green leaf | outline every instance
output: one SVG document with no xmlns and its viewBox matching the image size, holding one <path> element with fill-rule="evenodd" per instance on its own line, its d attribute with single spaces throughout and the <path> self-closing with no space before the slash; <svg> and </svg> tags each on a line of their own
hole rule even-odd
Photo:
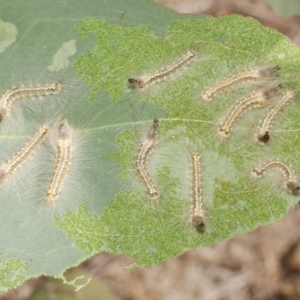
<svg viewBox="0 0 300 300">
<path fill-rule="evenodd" d="M 279 184 L 275 186 L 270 179 L 254 181 L 248 176 L 251 166 L 269 156 L 290 160 L 296 171 L 300 170 L 297 154 L 297 102 L 285 111 L 277 126 L 284 131 L 277 133 L 278 138 L 267 147 L 259 147 L 253 141 L 253 129 L 260 117 L 255 114 L 224 143 L 216 138 L 217 121 L 237 98 L 245 94 L 245 90 L 236 91 L 206 105 L 200 96 L 204 88 L 222 77 L 250 66 L 280 66 L 280 79 L 285 88 L 296 90 L 298 79 L 299 50 L 276 32 L 263 28 L 255 21 L 236 16 L 217 19 L 183 16 L 178 16 L 147 1 L 90 1 L 83 3 L 76 1 L 53 2 L 15 1 L 1 5 L 6 17 L 0 24 L 1 28 L 10 28 L 9 34 L 4 34 L 0 44 L 7 47 L 0 57 L 2 91 L 21 83 L 44 83 L 61 80 L 66 90 L 61 97 L 19 101 L 10 119 L 1 123 L 0 132 L 1 161 L 5 161 L 18 150 L 43 123 L 52 125 L 58 119 L 66 119 L 75 130 L 74 153 L 64 186 L 54 207 L 45 204 L 45 196 L 54 165 L 55 155 L 49 139 L 31 159 L 14 175 L 14 179 L 2 186 L 0 219 L 1 225 L 0 246 L 3 262 L 17 262 L 11 269 L 0 272 L 6 278 L 0 282 L 3 290 L 28 278 L 44 274 L 60 277 L 67 268 L 77 264 L 93 254 L 102 251 L 133 256 L 138 266 L 151 266 L 189 249 L 209 244 L 251 230 L 258 225 L 277 220 L 296 202 L 296 198 L 286 193 Z M 158 204 L 151 204 L 134 170 L 134 161 L 139 143 L 152 124 L 155 117 L 160 120 L 159 139 L 153 158 L 152 172 L 162 196 Z M 155 69 L 170 62 L 191 48 L 197 52 L 197 59 L 180 75 L 146 92 L 135 92 L 129 88 L 127 80 L 130 76 Z M 203 186 L 208 225 L 202 233 L 189 226 L 188 217 L 190 206 L 190 174 L 189 153 L 195 149 L 201 151 L 203 159 Z M 19 277 L 13 277 L 17 269 Z"/>
<path fill-rule="evenodd" d="M 151 125 L 138 127 L 138 118 L 136 132 L 122 132 L 118 137 L 120 148 L 109 157 L 122 166 L 121 178 L 128 178 L 132 189 L 119 194 L 101 218 L 88 211 L 84 206 L 80 206 L 75 214 L 70 212 L 65 215 L 64 221 L 56 223 L 75 239 L 75 245 L 89 253 L 93 253 L 99 250 L 132 255 L 139 266 L 151 266 L 181 253 L 185 250 L 209 244 L 253 229 L 259 224 L 263 224 L 277 220 L 297 201 L 296 197 L 287 194 L 279 183 L 273 185 L 271 180 L 254 181 L 250 177 L 250 169 L 268 157 L 287 159 L 284 148 L 295 148 L 298 142 L 296 133 L 297 121 L 292 118 L 296 103 L 284 115 L 284 119 L 280 118 L 280 127 L 285 129 L 268 147 L 260 147 L 254 143 L 254 129 L 260 117 L 256 113 L 225 142 L 221 142 L 216 136 L 218 122 L 231 103 L 249 91 L 249 89 L 231 93 L 208 104 L 202 100 L 200 94 L 208 85 L 233 72 L 254 66 L 280 66 L 280 80 L 285 88 L 293 88 L 297 79 L 293 70 L 298 63 L 299 51 L 278 33 L 261 27 L 258 23 L 252 20 L 236 16 L 217 19 L 207 18 L 199 20 L 182 20 L 171 23 L 164 39 L 154 37 L 152 32 L 143 27 L 123 28 L 100 21 L 87 19 L 79 27 L 80 32 L 86 36 L 89 30 L 97 35 L 96 48 L 79 58 L 74 67 L 78 70 L 84 70 L 84 78 L 94 86 L 94 94 L 103 87 L 115 98 L 127 91 L 125 79 L 140 70 L 150 70 L 173 59 L 188 49 L 196 50 L 200 58 L 182 75 L 172 82 L 167 82 L 149 92 L 131 93 L 132 102 L 152 103 L 166 110 L 166 117 L 160 119 L 160 138 L 153 169 L 162 195 L 160 203 L 151 206 L 134 171 L 134 162 L 140 138 Z M 189 154 L 192 149 L 200 149 L 203 159 L 203 182 L 206 208 L 209 222 L 205 231 L 200 233 L 188 225 L 187 218 L 190 208 L 190 174 Z M 105 66 L 88 69 L 83 66 L 102 62 L 101 56 L 107 57 Z M 293 154 L 288 157 L 297 171 L 299 166 Z M 86 219 L 91 221 L 89 230 L 86 225 Z M 140 35 L 140 44 L 136 41 Z M 111 60 L 108 53 L 113 53 Z M 99 55 L 99 60 L 93 60 Z"/>
<path fill-rule="evenodd" d="M 58 81 L 62 82 L 64 89 L 62 96 L 43 99 L 16 101 L 11 116 L 1 124 L 0 133 L 1 152 L 0 157 L 2 162 L 6 161 L 24 145 L 42 124 L 46 123 L 52 126 L 56 120 L 66 118 L 75 130 L 78 138 L 74 153 L 74 172 L 67 180 L 65 189 L 66 193 L 62 192 L 56 205 L 50 208 L 45 202 L 45 197 L 54 165 L 54 153 L 49 139 L 29 161 L 16 172 L 12 179 L 1 185 L 1 210 L 0 214 L 1 224 L 1 247 L 3 266 L 0 270 L 0 291 L 13 287 L 29 278 L 43 274 L 61 277 L 64 270 L 83 261 L 87 256 L 85 252 L 73 246 L 74 241 L 54 225 L 54 216 L 62 216 L 64 212 L 70 209 L 74 211 L 78 205 L 84 203 L 90 211 L 101 215 L 103 208 L 109 205 L 123 185 L 118 179 L 118 164 L 107 160 L 108 154 L 117 149 L 116 136 L 122 129 L 131 128 L 132 122 L 131 103 L 123 99 L 112 103 L 108 94 L 103 91 L 92 104 L 88 102 L 92 90 L 71 70 L 78 54 L 83 53 L 93 46 L 93 38 L 81 39 L 76 30 L 76 25 L 86 17 L 107 17 L 114 23 L 128 24 L 127 18 L 137 13 L 140 1 L 133 1 L 126 3 L 119 1 L 109 5 L 104 1 L 91 1 L 83 4 L 79 1 L 70 1 L 57 3 L 29 1 L 14 1 L 0 4 L 4 19 L 0 21 L 1 73 L 1 91 L 22 84 L 38 84 Z M 161 117 L 161 110 L 149 105 L 140 105 L 147 109 L 140 115 L 141 120 L 149 120 L 149 116 L 155 112 Z M 154 10 L 161 16 L 164 10 L 152 4 L 143 3 L 148 13 Z M 131 4 L 135 4 L 136 9 L 131 9 Z M 128 13 L 120 20 L 124 12 Z M 117 182 L 111 187 L 111 182 Z"/>
</svg>

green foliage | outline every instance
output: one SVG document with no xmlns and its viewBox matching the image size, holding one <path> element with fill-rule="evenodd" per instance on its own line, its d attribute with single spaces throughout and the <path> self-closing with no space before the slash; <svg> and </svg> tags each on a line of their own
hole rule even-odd
<svg viewBox="0 0 300 300">
<path fill-rule="evenodd" d="M 2 285 L 5 289 L 9 289 L 14 287 L 20 284 L 25 281 L 25 276 L 19 274 L 27 270 L 27 264 L 21 262 L 17 259 L 10 259 L 8 260 L 2 260 L 0 263 L 0 272 L 1 274 L 0 279 L 1 287 Z"/>
<path fill-rule="evenodd" d="M 54 154 L 49 140 L 27 165 L 14 182 L 1 193 L 2 208 L 0 212 L 1 228 L 0 242 L 3 262 L 19 262 L 12 267 L 0 268 L 0 274 L 7 280 L 1 282 L 3 290 L 15 285 L 28 278 L 44 274 L 60 277 L 66 269 L 101 251 L 132 255 L 139 266 L 151 266 L 189 249 L 209 244 L 251 230 L 258 225 L 277 220 L 296 202 L 296 198 L 287 194 L 278 186 L 272 186 L 270 180 L 252 182 L 249 177 L 250 166 L 269 155 L 289 159 L 296 170 L 300 170 L 298 155 L 299 142 L 297 135 L 297 102 L 285 113 L 279 124 L 284 131 L 269 147 L 259 147 L 253 143 L 252 130 L 258 119 L 256 115 L 225 143 L 220 142 L 215 135 L 218 121 L 230 103 L 246 91 L 237 91 L 208 104 L 203 103 L 200 96 L 202 90 L 220 77 L 250 66 L 277 65 L 281 66 L 280 77 L 285 87 L 297 90 L 300 51 L 278 33 L 261 27 L 257 22 L 236 16 L 217 19 L 180 17 L 146 1 L 91 1 L 87 4 L 76 1 L 66 1 L 54 7 L 47 2 L 26 1 L 26 10 L 22 1 L 14 1 L 10 4 L 2 4 L 6 19 L 1 28 L 17 28 L 17 33 L 6 34 L 0 44 L 8 48 L 0 56 L 2 90 L 23 82 L 35 83 L 64 80 L 67 92 L 60 98 L 34 100 L 32 105 L 20 105 L 21 119 L 13 119 L 0 128 L 1 160 L 5 160 L 27 141 L 34 129 L 46 122 L 52 123 L 59 118 L 66 118 L 79 136 L 74 159 L 75 171 L 71 173 L 57 204 L 53 209 L 42 204 L 47 186 L 46 179 L 51 176 Z M 150 203 L 134 171 L 134 160 L 140 139 L 150 127 L 155 117 L 160 120 L 160 136 L 153 170 L 162 198 L 156 206 Z M 197 59 L 183 74 L 153 90 L 139 93 L 131 90 L 126 82 L 130 76 L 154 69 L 171 61 L 190 48 L 197 52 Z M 206 208 L 209 221 L 206 231 L 198 232 L 188 224 L 187 217 L 190 208 L 189 197 L 190 192 L 188 155 L 194 147 L 203 154 L 203 182 Z M 18 277 L 12 277 L 18 269 Z M 10 45 L 16 34 L 17 40 Z M 72 65 L 78 75 L 73 74 Z M 31 17 L 33 8 L 36 13 Z"/>
</svg>

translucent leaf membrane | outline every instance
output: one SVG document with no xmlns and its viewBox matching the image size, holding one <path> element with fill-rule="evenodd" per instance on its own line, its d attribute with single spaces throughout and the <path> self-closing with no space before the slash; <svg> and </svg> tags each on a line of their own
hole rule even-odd
<svg viewBox="0 0 300 300">
<path fill-rule="evenodd" d="M 137 22 L 141 4 L 145 6 L 147 14 L 159 16 L 169 16 L 173 21 L 176 15 L 146 1 L 116 1 L 113 5 L 97 1 L 91 1 L 84 5 L 77 1 L 64 1 L 54 5 L 44 1 L 38 3 L 30 0 L 25 5 L 21 0 L 1 4 L 1 10 L 6 19 L 0 20 L 0 58 L 1 79 L 0 90 L 1 95 L 13 87 L 42 85 L 56 83 L 62 86 L 62 92 L 54 96 L 30 95 L 13 100 L 9 116 L 0 123 L 0 161 L 2 165 L 22 149 L 38 129 L 44 125 L 51 129 L 43 144 L 32 152 L 27 150 L 28 156 L 24 162 L 12 175 L 1 183 L 1 213 L 1 244 L 0 291 L 14 287 L 29 278 L 38 276 L 42 274 L 62 277 L 64 270 L 85 260 L 89 255 L 73 245 L 74 241 L 54 225 L 54 217 L 60 218 L 68 210 L 75 212 L 79 204 L 83 204 L 100 217 L 103 211 L 116 196 L 123 186 L 119 181 L 119 168 L 118 163 L 106 160 L 109 154 L 117 149 L 116 137 L 123 129 L 132 127 L 133 105 L 123 97 L 112 103 L 108 94 L 102 91 L 98 94 L 93 103 L 88 102 L 91 95 L 91 87 L 85 84 L 72 69 L 78 55 L 94 47 L 94 38 L 83 39 L 77 34 L 76 25 L 86 17 L 109 18 L 111 23 L 127 24 Z M 46 205 L 46 195 L 54 169 L 55 161 L 55 144 L 53 140 L 53 129 L 56 124 L 66 120 L 73 130 L 72 141 L 73 150 L 69 168 L 53 205 Z M 163 115 L 161 109 L 157 109 L 152 105 L 143 105 L 146 109 L 140 116 L 141 122 L 147 122 L 153 119 L 153 111 L 159 118 Z M 154 31 L 162 33 L 168 22 L 162 21 L 165 25 L 153 26 Z M 115 10 L 117 4 L 119 11 Z"/>
</svg>

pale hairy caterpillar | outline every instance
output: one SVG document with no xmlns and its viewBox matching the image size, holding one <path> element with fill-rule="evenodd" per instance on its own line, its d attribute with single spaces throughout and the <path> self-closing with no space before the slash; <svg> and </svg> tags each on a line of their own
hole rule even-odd
<svg viewBox="0 0 300 300">
<path fill-rule="evenodd" d="M 263 118 L 262 118 L 258 127 L 256 138 L 258 143 L 262 145 L 266 144 L 268 143 L 270 139 L 270 135 L 271 127 L 275 120 L 275 119 L 283 108 L 290 101 L 294 98 L 294 92 L 292 91 L 286 91 L 280 100 L 272 107 L 270 109 Z"/>
<path fill-rule="evenodd" d="M 300 184 L 294 171 L 288 164 L 278 159 L 273 159 L 275 160 L 270 160 L 257 167 L 253 168 L 251 172 L 252 176 L 259 178 L 263 176 L 267 173 L 271 171 L 278 171 L 284 176 L 285 182 L 285 187 L 289 194 L 297 195 L 300 189 Z"/>
<path fill-rule="evenodd" d="M 269 100 L 273 98 L 278 92 L 280 90 L 280 86 L 270 88 L 258 90 L 251 93 L 235 103 L 233 105 L 226 114 L 223 119 L 218 129 L 218 134 L 223 138 L 227 138 L 230 134 L 233 127 L 240 118 L 248 111 L 255 108 L 261 108 L 269 105 L 270 101 Z"/>
<path fill-rule="evenodd" d="M 192 225 L 197 228 L 204 226 L 205 224 L 204 204 L 203 199 L 202 181 L 201 174 L 201 157 L 199 153 L 200 152 L 193 152 L 192 154 L 191 152 L 192 170 L 192 185 L 191 202 L 191 206 L 190 217 Z"/>
<path fill-rule="evenodd" d="M 151 73 L 134 77 L 129 78 L 128 81 L 133 88 L 140 89 L 140 90 L 145 89 L 156 83 L 169 79 L 170 77 L 184 69 L 184 67 L 188 66 L 196 57 L 196 52 L 189 50 L 184 54 L 180 57 L 165 67 Z"/>
<path fill-rule="evenodd" d="M 277 65 L 276 67 L 258 68 L 253 68 L 238 72 L 233 74 L 222 80 L 217 82 L 208 88 L 203 91 L 201 95 L 203 100 L 207 102 L 211 101 L 216 97 L 226 93 L 239 86 L 245 83 L 250 82 L 254 82 L 264 80 L 271 77 L 275 75 L 279 69 Z"/>
<path fill-rule="evenodd" d="M 13 173 L 27 161 L 30 156 L 34 154 L 34 153 L 38 148 L 44 141 L 46 137 L 49 130 L 48 126 L 44 125 L 42 125 L 27 143 L 15 154 L 0 167 L 0 179 L 1 181 L 5 180 L 10 177 Z"/>
<path fill-rule="evenodd" d="M 9 89 L 3 93 L 0 99 L 0 121 L 4 121 L 2 120 L 9 115 L 12 105 L 16 100 L 27 98 L 40 97 L 45 97 L 51 95 L 57 95 L 61 93 L 62 87 L 60 83 L 49 83 L 51 84 L 33 85 L 22 85 L 13 87 Z"/>
<path fill-rule="evenodd" d="M 57 199 L 62 188 L 63 183 L 66 177 L 71 164 L 73 147 L 72 142 L 72 129 L 66 120 L 61 122 L 60 122 L 55 130 L 55 135 L 53 143 L 54 145 L 56 154 L 55 155 L 56 158 L 55 165 L 53 172 L 48 189 L 46 195 L 46 199 L 47 203 L 56 203 Z"/>
<path fill-rule="evenodd" d="M 144 187 L 149 198 L 151 202 L 155 202 L 160 198 L 160 194 L 148 171 L 148 161 L 151 154 L 155 147 L 157 139 L 157 133 L 159 124 L 158 120 L 154 119 L 154 121 L 150 129 L 145 138 L 141 143 L 138 150 L 135 161 L 135 165 L 136 171 L 140 180 Z"/>
</svg>

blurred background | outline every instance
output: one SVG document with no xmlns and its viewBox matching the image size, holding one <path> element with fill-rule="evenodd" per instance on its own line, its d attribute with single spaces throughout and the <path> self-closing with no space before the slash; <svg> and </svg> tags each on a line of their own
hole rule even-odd
<svg viewBox="0 0 300 300">
<path fill-rule="evenodd" d="M 275 29 L 285 35 L 294 43 L 300 46 L 300 1 L 296 0 L 154 0 L 159 4 L 170 8 L 179 13 L 194 14 L 205 14 L 217 17 L 230 14 L 239 14 L 257 19 L 263 25 Z"/>
<path fill-rule="evenodd" d="M 125 267 L 135 262 L 132 258 L 124 256 L 116 256 L 104 253 L 96 255 L 79 266 L 66 272 L 65 276 L 68 282 L 74 281 L 74 285 L 83 287 L 77 291 L 73 287 L 53 278 L 43 277 L 29 280 L 19 287 L 6 293 L 0 293 L 0 300 L 72 300 L 77 299 L 96 300 L 180 300 L 192 300 L 196 299 L 215 300 L 229 300 L 233 299 L 244 300 L 264 300 L 268 299 L 279 300 L 296 300 L 300 298 L 300 205 L 297 205 L 284 219 L 274 224 L 260 227 L 248 234 L 211 246 L 192 251 L 187 251 L 180 256 L 150 269 L 134 269 L 129 271 Z M 285 35 L 294 43 L 300 46 L 300 0 L 154 0 L 160 5 L 165 6 L 179 13 L 194 14 L 207 14 L 217 17 L 229 14 L 239 14 L 257 19 L 263 25 L 274 29 Z"/>
</svg>

